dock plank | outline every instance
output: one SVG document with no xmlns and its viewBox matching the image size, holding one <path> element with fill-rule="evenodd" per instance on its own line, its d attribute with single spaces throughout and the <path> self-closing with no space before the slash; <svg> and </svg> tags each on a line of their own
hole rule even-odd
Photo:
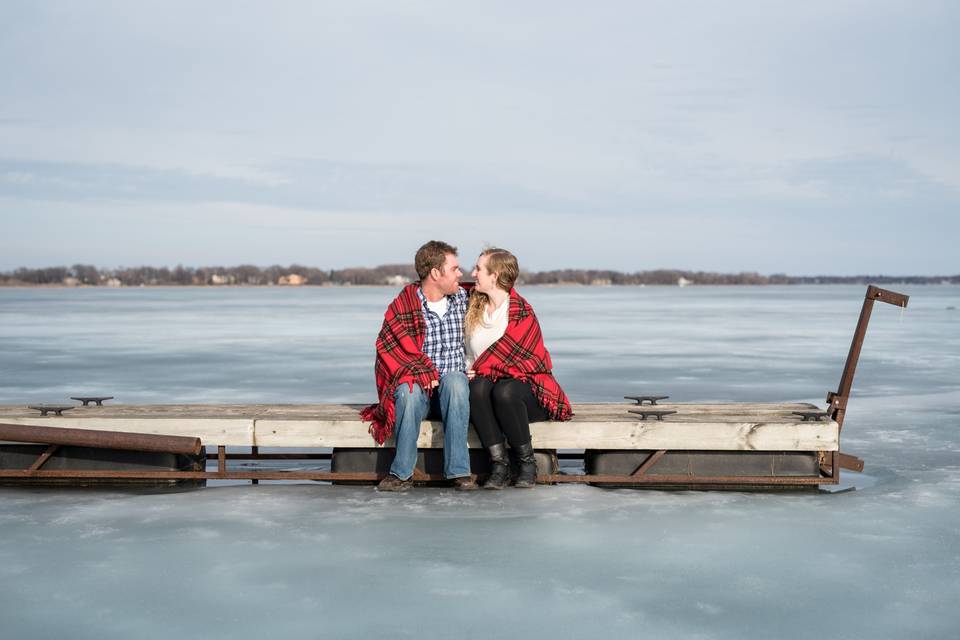
<svg viewBox="0 0 960 640">
<path fill-rule="evenodd" d="M 817 410 L 816 406 L 804 403 L 661 403 L 655 408 L 678 411 L 662 420 L 644 419 L 628 411 L 636 405 L 625 403 L 585 403 L 574 405 L 575 418 L 565 423 L 543 422 L 530 425 L 535 447 L 554 449 L 648 449 L 745 451 L 836 451 L 839 447 L 839 429 L 835 421 L 805 422 L 791 412 Z M 359 420 L 360 404 L 240 405 L 132 405 L 114 404 L 101 407 L 79 407 L 59 417 L 43 417 L 24 406 L 0 406 L 0 421 L 8 423 L 199 437 L 205 445 L 306 448 L 321 447 L 375 447 L 366 424 Z M 425 420 L 417 445 L 426 449 L 443 447 L 442 424 Z M 481 446 L 471 428 L 470 447 Z"/>
<path fill-rule="evenodd" d="M 0 421 L 9 424 L 16 424 L 110 431 L 160 435 L 172 435 L 198 437 L 204 445 L 247 446 L 255 446 L 255 420 L 242 418 L 231 419 L 194 417 L 190 418 L 171 418 L 167 417 L 149 418 L 125 417 L 76 417 L 65 415 L 57 418 L 13 417 L 0 416 Z"/>
</svg>

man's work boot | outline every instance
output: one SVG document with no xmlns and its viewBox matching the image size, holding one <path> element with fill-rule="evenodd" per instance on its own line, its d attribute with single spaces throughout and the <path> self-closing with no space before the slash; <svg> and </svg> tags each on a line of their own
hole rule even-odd
<svg viewBox="0 0 960 640">
<path fill-rule="evenodd" d="M 536 485 L 537 470 L 532 443 L 527 443 L 514 448 L 514 451 L 519 469 L 517 477 L 515 481 L 514 486 L 518 488 L 532 488 Z"/>
<path fill-rule="evenodd" d="M 501 490 L 508 485 L 510 477 L 510 471 L 509 460 L 506 448 L 502 442 L 488 447 L 491 463 L 491 471 L 489 476 L 483 486 L 484 489 L 497 490 Z"/>
<path fill-rule="evenodd" d="M 404 492 L 410 489 L 413 485 L 413 479 L 402 480 L 391 474 L 389 474 L 383 478 L 376 487 L 377 491 L 388 492 Z"/>
<path fill-rule="evenodd" d="M 452 486 L 458 491 L 470 491 L 477 490 L 479 487 L 471 474 L 470 476 L 459 477 L 452 479 Z"/>
</svg>

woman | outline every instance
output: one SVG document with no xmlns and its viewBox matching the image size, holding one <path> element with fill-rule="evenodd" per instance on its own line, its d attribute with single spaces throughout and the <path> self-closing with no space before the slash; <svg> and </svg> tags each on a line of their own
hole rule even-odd
<svg viewBox="0 0 960 640">
<path fill-rule="evenodd" d="M 509 443 L 519 463 L 519 472 L 513 486 L 527 488 L 535 486 L 537 471 L 528 423 L 547 420 L 568 420 L 572 415 L 569 401 L 552 374 L 552 363 L 544 344 L 538 321 L 529 304 L 512 288 L 520 271 L 516 257 L 506 250 L 491 248 L 482 252 L 472 274 L 475 280 L 465 320 L 466 363 L 470 380 L 470 400 L 471 420 L 484 446 L 488 449 L 492 464 L 491 473 L 484 487 L 488 489 L 502 489 L 509 483 L 510 471 L 505 442 Z"/>
</svg>

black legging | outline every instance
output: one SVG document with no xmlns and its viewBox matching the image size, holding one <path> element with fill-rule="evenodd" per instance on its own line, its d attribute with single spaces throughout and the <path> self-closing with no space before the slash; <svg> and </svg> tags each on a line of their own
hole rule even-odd
<svg viewBox="0 0 960 640">
<path fill-rule="evenodd" d="M 495 382 L 485 377 L 477 375 L 470 383 L 470 418 L 485 448 L 504 442 L 504 435 L 512 448 L 531 442 L 529 423 L 547 420 L 549 416 L 536 399 L 529 384 L 513 378 L 503 378 Z"/>
</svg>

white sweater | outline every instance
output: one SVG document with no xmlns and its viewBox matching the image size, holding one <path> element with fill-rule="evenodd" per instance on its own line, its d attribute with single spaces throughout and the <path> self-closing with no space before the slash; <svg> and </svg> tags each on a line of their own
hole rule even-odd
<svg viewBox="0 0 960 640">
<path fill-rule="evenodd" d="M 475 360 L 505 333 L 508 322 L 509 297 L 490 314 L 485 307 L 481 320 L 467 337 L 466 335 L 465 345 L 466 367 L 471 369 Z"/>
</svg>

